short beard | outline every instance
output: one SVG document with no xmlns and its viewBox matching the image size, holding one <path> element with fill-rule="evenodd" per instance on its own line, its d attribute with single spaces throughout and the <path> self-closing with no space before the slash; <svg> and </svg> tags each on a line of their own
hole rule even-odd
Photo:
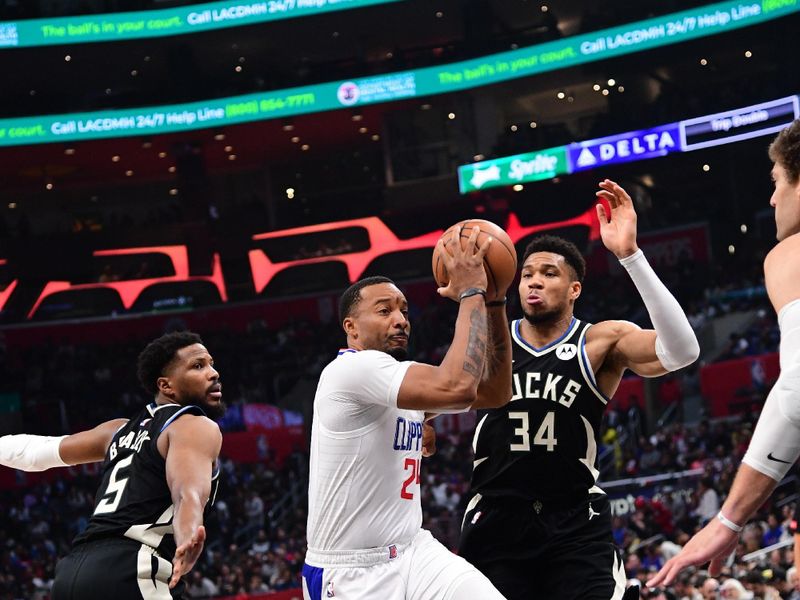
<svg viewBox="0 0 800 600">
<path fill-rule="evenodd" d="M 216 421 L 220 419 L 225 415 L 227 409 L 227 405 L 221 401 L 217 404 L 204 403 L 199 405 L 204 411 L 208 417 L 212 420 Z"/>
<path fill-rule="evenodd" d="M 408 352 L 407 348 L 397 346 L 385 350 L 385 352 L 397 360 L 402 361 L 406 360 L 408 356 Z"/>
<path fill-rule="evenodd" d="M 552 310 L 530 313 L 523 311 L 523 316 L 530 324 L 535 325 L 556 322 L 559 318 L 561 314 L 561 309 L 550 309 Z"/>
<path fill-rule="evenodd" d="M 205 396 L 201 397 L 189 398 L 187 403 L 183 404 L 183 406 L 193 405 L 201 408 L 207 417 L 215 421 L 221 419 L 224 415 L 227 409 L 227 405 L 222 401 L 213 404 L 209 402 Z"/>
</svg>

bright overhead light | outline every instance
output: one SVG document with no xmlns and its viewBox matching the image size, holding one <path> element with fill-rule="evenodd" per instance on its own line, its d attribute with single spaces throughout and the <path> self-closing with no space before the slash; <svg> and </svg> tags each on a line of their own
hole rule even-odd
<svg viewBox="0 0 800 600">
<path fill-rule="evenodd" d="M 65 55 L 64 58 L 65 62 L 70 62 L 72 58 L 71 55 Z"/>
<path fill-rule="evenodd" d="M 372 140 L 375 141 L 379 141 L 380 137 L 378 134 L 373 134 L 371 137 Z"/>
<path fill-rule="evenodd" d="M 593 86 L 593 90 L 596 91 L 600 91 L 601 89 L 601 88 L 600 84 L 594 84 Z"/>
<path fill-rule="evenodd" d="M 166 158 L 167 154 L 166 152 L 162 151 L 158 153 L 158 157 L 162 159 L 165 158 Z"/>
<path fill-rule="evenodd" d="M 752 53 L 750 50 L 746 50 L 744 54 L 746 58 L 748 58 L 752 57 L 753 54 Z"/>
<path fill-rule="evenodd" d="M 289 199 L 293 199 L 295 194 L 295 189 L 290 187 L 285 190 L 287 198 Z"/>
<path fill-rule="evenodd" d="M 76 152 L 77 151 L 73 148 L 66 148 L 64 152 L 66 156 L 67 155 L 74 155 Z"/>
<path fill-rule="evenodd" d="M 443 12 L 441 11 L 437 11 L 435 14 L 436 18 L 442 18 L 443 16 Z"/>
<path fill-rule="evenodd" d="M 566 95 L 564 91 L 559 91 L 557 94 L 557 98 L 559 99 L 563 99 L 567 96 Z"/>
<path fill-rule="evenodd" d="M 136 77 L 138 74 L 138 70 L 134 69 L 130 72 L 131 76 Z"/>
<path fill-rule="evenodd" d="M 710 165 L 708 164 L 703 164 L 702 166 L 702 170 L 705 172 L 709 172 L 711 169 Z"/>
<path fill-rule="evenodd" d="M 126 170 L 125 175 L 129 177 L 132 176 L 133 176 L 134 172 L 133 170 Z"/>
<path fill-rule="evenodd" d="M 228 153 L 232 152 L 233 150 L 233 146 L 229 145 L 227 145 L 224 147 L 224 151 Z"/>
<path fill-rule="evenodd" d="M 610 92 L 609 91 L 607 88 L 603 88 L 601 93 L 605 96 L 608 96 Z"/>
<path fill-rule="evenodd" d="M 118 155 L 113 155 L 111 159 L 113 163 L 114 162 L 119 162 L 121 159 L 122 158 Z"/>
<path fill-rule="evenodd" d="M 219 141 L 223 141 L 225 138 L 225 134 L 223 133 L 219 133 L 214 135 L 214 140 Z"/>
<path fill-rule="evenodd" d="M 168 168 L 168 172 L 170 173 L 174 173 L 176 172 L 176 168 L 175 166 L 171 166 Z"/>
<path fill-rule="evenodd" d="M 239 65 L 238 65 L 233 69 L 238 73 L 242 72 L 242 67 Z"/>
<path fill-rule="evenodd" d="M 297 143 L 300 141 L 300 137 L 296 136 L 294 136 L 291 138 L 291 142 L 293 143 Z"/>
<path fill-rule="evenodd" d="M 537 126 L 537 122 L 533 121 L 531 121 L 529 125 L 531 129 L 535 129 Z"/>
<path fill-rule="evenodd" d="M 174 196 L 178 195 L 179 190 L 176 188 L 171 188 L 169 191 L 169 195 Z"/>
<path fill-rule="evenodd" d="M 310 149 L 310 146 L 308 144 L 304 144 L 301 147 L 301 149 L 302 151 L 306 151 Z"/>
<path fill-rule="evenodd" d="M 368 128 L 366 127 L 360 127 L 359 130 L 359 132 L 363 134 L 368 132 Z"/>
<path fill-rule="evenodd" d="M 10 202 L 8 205 L 8 208 L 14 210 L 12 209 L 16 209 L 17 205 L 18 204 L 14 202 Z"/>
<path fill-rule="evenodd" d="M 703 66 L 705 66 L 709 63 L 708 62 L 706 58 L 701 58 L 700 60 L 700 64 Z"/>
<path fill-rule="evenodd" d="M 53 185 L 52 183 L 48 182 L 45 186 L 47 190 L 52 190 L 54 186 Z"/>
<path fill-rule="evenodd" d="M 518 126 L 516 125 L 512 125 L 511 124 L 510 129 L 512 132 L 516 132 L 518 130 Z"/>
<path fill-rule="evenodd" d="M 735 246 L 732 244 L 728 246 L 728 253 L 731 255 L 735 254 Z"/>
<path fill-rule="evenodd" d="M 540 8 L 541 12 L 548 12 L 549 8 L 547 5 L 542 5 Z"/>
<path fill-rule="evenodd" d="M 618 91 L 621 93 L 623 93 L 625 90 L 624 86 L 620 85 L 619 87 L 618 85 Z"/>
<path fill-rule="evenodd" d="M 513 191 L 518 192 L 522 191 L 524 188 L 525 187 L 521 184 L 516 184 L 512 187 Z"/>
<path fill-rule="evenodd" d="M 742 234 L 746 234 L 748 230 L 748 228 L 746 224 L 742 224 L 740 227 L 740 230 Z"/>
<path fill-rule="evenodd" d="M 455 113 L 451 112 L 449 113 L 448 114 L 448 119 L 450 120 L 454 120 L 456 117 Z"/>
<path fill-rule="evenodd" d="M 609 78 L 607 82 L 608 86 L 614 86 L 616 83 L 615 79 L 611 78 Z"/>
<path fill-rule="evenodd" d="M 235 154 L 229 154 L 228 156 L 228 160 L 233 161 L 237 159 L 237 155 Z"/>
</svg>

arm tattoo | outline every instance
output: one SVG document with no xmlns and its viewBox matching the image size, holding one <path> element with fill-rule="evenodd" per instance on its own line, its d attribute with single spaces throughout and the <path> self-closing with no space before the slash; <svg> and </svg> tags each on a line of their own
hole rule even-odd
<svg viewBox="0 0 800 600">
<path fill-rule="evenodd" d="M 466 359 L 463 365 L 463 370 L 476 378 L 480 378 L 482 373 L 486 357 L 486 340 L 487 326 L 486 315 L 481 312 L 479 308 L 474 308 L 470 316 L 470 328 L 468 342 L 466 352 Z"/>
</svg>

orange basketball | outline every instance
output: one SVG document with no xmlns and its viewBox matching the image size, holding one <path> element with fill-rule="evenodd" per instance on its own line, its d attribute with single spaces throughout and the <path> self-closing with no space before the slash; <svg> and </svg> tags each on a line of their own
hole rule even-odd
<svg viewBox="0 0 800 600">
<path fill-rule="evenodd" d="M 484 259 L 484 265 L 487 276 L 487 301 L 502 298 L 515 277 L 517 268 L 517 257 L 514 244 L 506 232 L 499 226 L 489 221 L 480 219 L 471 219 L 459 222 L 447 229 L 442 236 L 445 250 L 450 254 L 453 253 L 447 248 L 453 244 L 452 238 L 453 228 L 461 229 L 460 237 L 462 245 L 466 243 L 475 225 L 481 227 L 477 242 L 478 248 L 484 242 L 487 236 L 491 236 L 493 240 Z M 434 279 L 441 288 L 449 283 L 449 276 L 439 253 L 439 248 L 437 244 L 432 257 L 432 266 Z"/>
</svg>

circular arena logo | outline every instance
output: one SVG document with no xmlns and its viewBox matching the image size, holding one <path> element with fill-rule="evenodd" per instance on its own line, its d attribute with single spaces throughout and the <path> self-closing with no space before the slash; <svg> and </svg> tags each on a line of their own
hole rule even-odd
<svg viewBox="0 0 800 600">
<path fill-rule="evenodd" d="M 341 104 L 346 105 L 353 105 L 359 100 L 360 92 L 358 85 L 352 82 L 345 82 L 340 85 L 337 92 L 337 97 Z"/>
</svg>

